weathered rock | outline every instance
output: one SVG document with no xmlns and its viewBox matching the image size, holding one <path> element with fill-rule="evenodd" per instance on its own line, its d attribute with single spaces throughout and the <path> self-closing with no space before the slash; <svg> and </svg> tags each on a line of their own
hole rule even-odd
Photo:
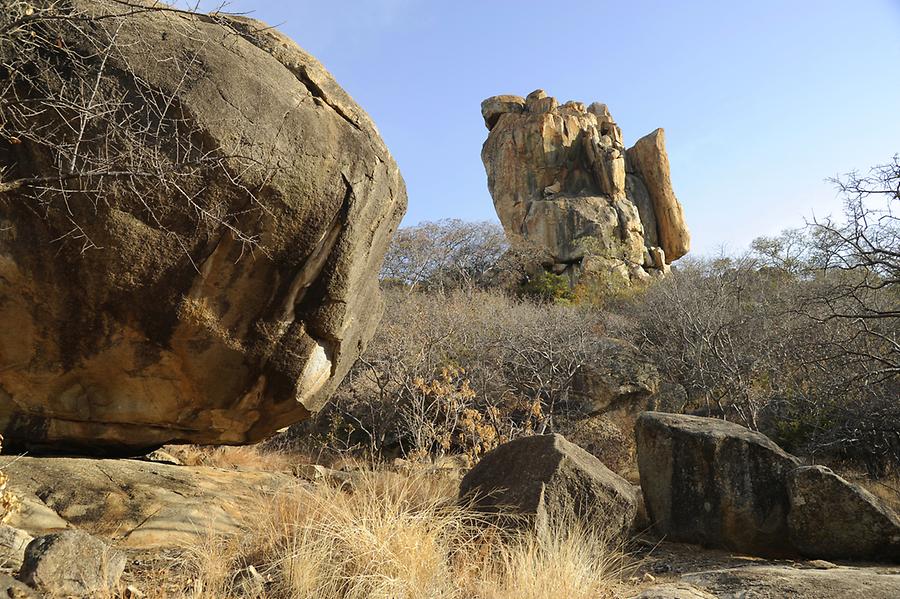
<svg viewBox="0 0 900 599">
<path fill-rule="evenodd" d="M 126 560 L 124 554 L 114 550 L 98 539 L 82 531 L 70 530 L 39 537 L 33 540 L 26 549 L 25 559 L 19 574 L 19 579 L 38 591 L 53 597 L 83 597 L 113 591 L 124 571 Z"/>
<path fill-rule="evenodd" d="M 525 108 L 525 99 L 519 96 L 509 95 L 493 96 L 487 99 L 482 102 L 481 108 L 486 127 L 490 130 L 494 127 L 502 114 L 511 113 L 524 112 Z"/>
<path fill-rule="evenodd" d="M 626 435 L 619 427 L 606 417 L 601 415 L 595 415 L 576 419 L 558 419 L 557 424 L 557 429 L 567 440 L 588 452 L 595 457 L 608 468 L 624 478 L 633 468 L 635 460 L 635 451 L 632 435 Z"/>
<path fill-rule="evenodd" d="M 10 488 L 24 500 L 25 509 L 11 519 L 10 524 L 37 536 L 72 526 L 130 548 L 170 547 L 192 542 L 208 534 L 229 534 L 240 530 L 241 515 L 256 498 L 297 482 L 291 475 L 253 471 L 238 471 L 199 466 L 191 467 L 132 460 L 103 460 L 72 458 L 19 457 L 3 469 L 10 475 Z"/>
<path fill-rule="evenodd" d="M 627 157 L 635 173 L 645 184 L 652 202 L 657 224 L 659 244 L 664 251 L 669 263 L 685 255 L 690 250 L 690 238 L 682 208 L 675 195 L 672 187 L 668 157 L 665 148 L 664 132 L 661 128 L 639 139 L 634 146 L 627 151 Z"/>
<path fill-rule="evenodd" d="M 524 100 L 517 96 L 495 96 L 482 102 L 482 113 L 490 133 L 481 151 L 496 212 L 511 242 L 523 246 L 536 245 L 550 255 L 549 269 L 566 271 L 572 279 L 588 270 L 582 267 L 587 254 L 603 260 L 603 268 L 595 268 L 593 275 L 622 271 L 626 283 L 646 279 L 646 271 L 659 268 L 644 258 L 646 249 L 677 238 L 679 245 L 663 246 L 670 261 L 686 253 L 688 235 L 681 208 L 672 191 L 668 163 L 660 132 L 644 139 L 660 141 L 651 147 L 645 141 L 637 151 L 635 161 L 643 170 L 628 164 L 620 128 L 613 120 L 606 105 L 595 103 L 586 108 L 582 102 L 567 102 L 561 106 L 542 90 L 534 91 Z M 587 239 L 592 247 L 584 247 Z"/>
<path fill-rule="evenodd" d="M 717 419 L 645 411 L 639 416 L 635 428 L 640 479 L 647 511 L 656 531 L 670 540 L 697 543 L 760 555 L 791 555 L 796 553 L 789 540 L 787 520 L 789 505 L 785 479 L 788 472 L 799 465 L 798 460 L 786 453 L 766 437 L 738 425 Z"/>
<path fill-rule="evenodd" d="M 655 365 L 633 345 L 619 339 L 605 338 L 601 343 L 599 356 L 577 374 L 573 387 L 574 394 L 583 404 L 583 411 L 596 414 L 620 407 L 637 407 L 636 412 L 646 410 L 646 401 L 660 390 L 661 380 L 659 372 Z"/>
<path fill-rule="evenodd" d="M 146 111 L 152 129 L 156 111 L 171 106 L 171 132 L 160 142 L 152 137 L 134 152 L 153 153 L 164 170 L 182 159 L 180 152 L 195 142 L 208 150 L 201 175 L 205 191 L 194 199 L 201 208 L 194 210 L 172 185 L 131 188 L 122 180 L 87 181 L 102 197 L 69 196 L 64 210 L 62 196 L 46 191 L 39 210 L 25 194 L 28 187 L 0 194 L 0 429 L 10 450 L 71 449 L 136 455 L 167 442 L 247 444 L 306 417 L 329 397 L 372 334 L 382 311 L 377 276 L 386 246 L 405 209 L 406 193 L 400 173 L 371 121 L 315 59 L 277 31 L 249 18 L 196 16 L 172 11 L 136 11 L 110 0 L 76 0 L 69 4 L 89 15 L 76 28 L 59 21 L 59 45 L 69 56 L 96 52 L 80 32 L 117 36 L 94 101 L 100 106 L 126 96 L 138 127 Z M 57 160 L 46 147 L 24 140 L 13 145 L 2 135 L 0 169 L 6 178 L 58 178 Z M 198 209 L 217 214 L 260 246 L 253 250 L 220 221 L 198 217 Z M 81 142 L 95 153 L 103 151 L 107 136 L 91 134 Z M 60 144 L 71 127 L 35 121 L 35 127 L 61 135 Z M 80 251 L 85 238 L 101 249 Z M 39 111 L 34 119 L 48 119 L 54 111 Z M 122 12 L 131 16 L 93 20 Z M 82 229 L 72 236 L 74 220 Z"/>
<path fill-rule="evenodd" d="M 900 563 L 900 517 L 876 497 L 864 489 L 845 480 L 827 468 L 820 466 L 805 466 L 789 472 L 787 478 L 790 512 L 787 520 L 791 543 L 804 555 L 828 559 L 887 560 Z"/>
<path fill-rule="evenodd" d="M 629 483 L 608 469 L 596 458 L 558 434 L 520 438 L 501 445 L 484 456 L 481 460 L 463 479 L 460 485 L 460 498 L 465 501 L 472 501 L 475 508 L 484 512 L 506 516 L 513 516 L 513 520 L 500 520 L 517 524 L 524 522 L 540 527 L 548 523 L 561 521 L 576 515 L 580 521 L 600 526 L 615 536 L 629 529 L 635 516 L 636 504 L 635 492 Z"/>
<path fill-rule="evenodd" d="M 25 531 L 6 525 L 0 524 L 0 567 L 18 570 L 21 565 L 24 558 L 24 553 L 27 546 L 34 538 Z"/>
<path fill-rule="evenodd" d="M 789 597 L 793 599 L 846 599 L 850 598 L 881 599 L 894 599 L 900 595 L 900 574 L 888 573 L 844 567 L 826 570 L 793 568 L 781 565 L 751 565 L 739 567 L 707 570 L 682 576 L 682 580 L 721 598 L 746 599 L 779 599 Z"/>
<path fill-rule="evenodd" d="M 0 574 L 0 598 L 7 599 L 41 599 L 41 596 L 35 591 L 23 583 L 6 574 Z"/>
</svg>

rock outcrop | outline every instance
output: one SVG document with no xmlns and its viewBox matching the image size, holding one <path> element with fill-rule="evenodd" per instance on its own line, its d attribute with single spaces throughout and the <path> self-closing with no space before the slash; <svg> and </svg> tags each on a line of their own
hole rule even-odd
<svg viewBox="0 0 900 599">
<path fill-rule="evenodd" d="M 663 132 L 660 128 L 643 138 L 626 151 L 621 131 L 604 103 L 568 102 L 562 105 L 539 89 L 524 98 L 508 95 L 490 97 L 482 103 L 482 116 L 490 133 L 481 153 L 498 217 L 512 242 L 544 252 L 545 265 L 574 279 L 583 273 L 606 273 L 626 283 L 666 272 L 670 263 L 688 252 L 690 240 L 682 209 L 673 191 Z"/>
<path fill-rule="evenodd" d="M 487 453 L 460 482 L 460 499 L 473 502 L 475 509 L 497 515 L 504 523 L 525 524 L 541 527 L 551 523 L 567 522 L 573 516 L 584 522 L 601 527 L 612 535 L 619 535 L 631 527 L 637 508 L 635 492 L 629 483 L 608 469 L 595 457 L 556 433 L 520 438 L 506 443 Z"/>
<path fill-rule="evenodd" d="M 786 453 L 765 436 L 735 424 L 716 419 L 645 411 L 638 419 L 635 428 L 641 486 L 649 519 L 656 532 L 670 540 L 695 543 L 763 556 L 803 556 L 814 559 L 883 560 L 900 564 L 900 517 L 875 496 L 820 466 L 803 466 L 797 458 Z"/>
<path fill-rule="evenodd" d="M 104 62 L 92 100 L 96 106 L 121 106 L 134 120 L 132 156 L 151 157 L 163 178 L 82 175 L 90 190 L 61 194 L 44 184 L 36 204 L 34 181 L 58 181 L 60 159 L 51 147 L 24 139 L 0 140 L 0 174 L 24 183 L 0 186 L 0 428 L 9 449 L 137 454 L 165 443 L 238 444 L 256 441 L 318 409 L 335 389 L 372 334 L 382 311 L 377 276 L 386 247 L 405 209 L 406 193 L 399 171 L 372 122 L 317 61 L 285 36 L 253 19 L 134 8 L 106 0 L 75 0 L 65 8 L 84 12 L 77 28 L 59 20 L 60 73 L 76 75 L 62 63 L 74 56 L 97 56 L 88 35 L 109 35 L 116 45 Z M 64 118 L 47 109 L 34 113 L 34 125 L 64 147 L 73 148 L 70 127 L 44 119 Z M 115 141 L 92 130 L 78 141 L 85 156 L 106 156 L 126 149 L 102 146 Z M 194 169 L 198 194 L 179 194 L 177 169 Z M 24 85 L 17 91 L 25 101 L 45 91 Z M 99 59 L 82 67 L 94 78 Z M 143 116 L 157 136 L 139 137 L 148 129 Z"/>
</svg>

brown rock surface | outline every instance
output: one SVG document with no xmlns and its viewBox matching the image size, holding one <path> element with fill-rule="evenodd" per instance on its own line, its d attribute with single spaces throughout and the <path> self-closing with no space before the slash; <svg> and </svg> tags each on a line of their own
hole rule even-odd
<svg viewBox="0 0 900 599">
<path fill-rule="evenodd" d="M 495 96 L 482 102 L 482 114 L 490 132 L 481 152 L 494 205 L 510 241 L 549 252 L 554 272 L 566 271 L 572 280 L 587 270 L 586 253 L 593 257 L 592 268 L 598 274 L 609 272 L 624 278 L 625 285 L 634 280 L 645 280 L 646 271 L 661 268 L 648 259 L 647 249 L 662 243 L 668 263 L 686 253 L 688 235 L 681 208 L 671 188 L 668 162 L 660 130 L 643 139 L 659 141 L 651 147 L 644 141 L 636 154 L 641 170 L 628 167 L 621 131 L 604 104 L 594 103 L 587 107 L 578 101 L 561 104 L 540 89 L 523 99 L 517 96 Z"/>
<path fill-rule="evenodd" d="M 0 193 L 0 428 L 9 449 L 134 453 L 169 442 L 249 443 L 306 417 L 329 397 L 371 336 L 382 311 L 377 275 L 385 248 L 405 209 L 406 191 L 396 165 L 368 117 L 313 57 L 275 30 L 247 18 L 212 18 L 165 11 L 140 12 L 116 2 L 76 0 L 72 5 L 94 17 L 131 11 L 130 17 L 83 21 L 85 32 L 116 31 L 116 51 L 109 56 L 96 100 L 99 104 L 129 93 L 139 113 L 158 109 L 148 98 L 166 98 L 184 128 L 226 166 L 202 172 L 205 187 L 197 202 L 226 219 L 205 226 L 172 187 L 148 187 L 143 194 L 123 185 L 106 185 L 102 197 L 68 197 L 69 212 L 57 209 L 65 199 L 45 192 L 46 210 L 31 206 L 22 189 Z M 46 148 L 25 140 L 15 145 L 0 142 L 0 169 L 6 176 L 27 178 L 56 177 L 55 158 Z M 172 133 L 173 144 L 139 148 L 143 152 L 158 151 L 161 164 L 175 164 L 188 140 Z M 90 45 L 72 27 L 60 26 L 59 46 L 77 51 Z M 73 220 L 97 247 L 82 252 L 71 236 Z M 255 250 L 237 239 L 234 230 L 259 241 Z"/>
<path fill-rule="evenodd" d="M 686 254 L 690 248 L 690 239 L 681 205 L 676 198 L 672 187 L 669 162 L 665 147 L 665 138 L 662 128 L 655 131 L 641 138 L 627 152 L 628 160 L 637 175 L 645 184 L 653 204 L 653 210 L 657 221 L 659 245 L 665 253 L 668 264 Z"/>
</svg>

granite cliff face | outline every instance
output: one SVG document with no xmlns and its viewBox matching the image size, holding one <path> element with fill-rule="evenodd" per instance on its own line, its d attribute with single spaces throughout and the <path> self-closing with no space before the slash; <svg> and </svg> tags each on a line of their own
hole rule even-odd
<svg viewBox="0 0 900 599">
<path fill-rule="evenodd" d="M 690 240 L 681 206 L 672 189 L 663 131 L 658 128 L 626 151 L 621 131 L 604 103 L 567 102 L 562 105 L 539 89 L 524 98 L 506 95 L 487 98 L 482 104 L 482 115 L 490 133 L 481 151 L 490 190 L 499 219 L 512 242 L 531 246 L 544 253 L 544 264 L 557 273 L 566 273 L 573 282 L 584 273 L 608 273 L 626 283 L 665 273 L 670 263 L 689 252 Z"/>
<path fill-rule="evenodd" d="M 89 101 L 100 108 L 75 141 L 61 113 L 17 114 L 22 136 L 0 141 L 0 173 L 14 181 L 0 187 L 0 429 L 11 449 L 132 453 L 166 443 L 237 444 L 256 441 L 318 409 L 336 387 L 376 329 L 382 305 L 377 276 L 387 245 L 406 208 L 406 190 L 398 169 L 369 117 L 338 85 L 318 61 L 280 33 L 253 19 L 189 14 L 158 8 L 159 4 L 75 0 L 65 10 L 78 11 L 77 28 L 57 19 L 58 43 L 47 49 L 40 67 L 64 75 L 91 74 L 98 82 Z M 45 82 L 39 76 L 16 83 L 22 102 L 34 101 L 59 81 Z M 121 148 L 102 128 L 106 114 L 136 133 Z M 135 167 L 114 162 L 150 157 L 136 177 L 98 170 L 101 159 L 119 170 Z M 62 173 L 60 151 L 75 147 L 74 165 L 93 160 L 81 173 Z M 198 194 L 179 194 L 177 169 L 191 169 Z M 72 239 L 73 221 L 96 248 L 86 249 Z M 103 59 L 91 53 L 99 40 L 113 48 Z M 69 188 L 39 187 L 29 181 L 64 181 Z"/>
</svg>

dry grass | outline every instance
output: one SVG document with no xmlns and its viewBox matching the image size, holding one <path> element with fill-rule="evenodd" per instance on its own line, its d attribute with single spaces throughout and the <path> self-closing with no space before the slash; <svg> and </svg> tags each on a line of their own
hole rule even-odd
<svg viewBox="0 0 900 599">
<path fill-rule="evenodd" d="M 896 512 L 900 515 L 900 474 L 894 473 L 890 475 L 879 479 L 861 476 L 852 480 L 862 486 L 874 495 L 879 498 Z"/>
<path fill-rule="evenodd" d="M 207 447 L 194 445 L 173 445 L 163 447 L 165 452 L 176 458 L 183 464 L 189 466 L 204 466 L 240 470 L 250 470 L 270 472 L 290 472 L 293 465 L 301 463 L 309 463 L 310 459 L 306 455 L 289 453 L 268 449 L 260 445 Z"/>
<path fill-rule="evenodd" d="M 248 596 L 273 598 L 334 599 L 598 599 L 617 596 L 615 581 L 623 563 L 619 551 L 612 550 L 602 534 L 573 525 L 563 525 L 538 532 L 526 531 L 511 535 L 494 528 L 455 502 L 456 484 L 450 479 L 433 475 L 372 472 L 361 475 L 350 492 L 327 486 L 298 485 L 248 508 L 247 532 L 241 536 L 210 538 L 188 551 L 188 563 L 193 582 L 185 594 L 194 597 Z M 251 565 L 267 583 L 263 586 L 249 584 L 250 576 L 242 575 Z"/>
</svg>

